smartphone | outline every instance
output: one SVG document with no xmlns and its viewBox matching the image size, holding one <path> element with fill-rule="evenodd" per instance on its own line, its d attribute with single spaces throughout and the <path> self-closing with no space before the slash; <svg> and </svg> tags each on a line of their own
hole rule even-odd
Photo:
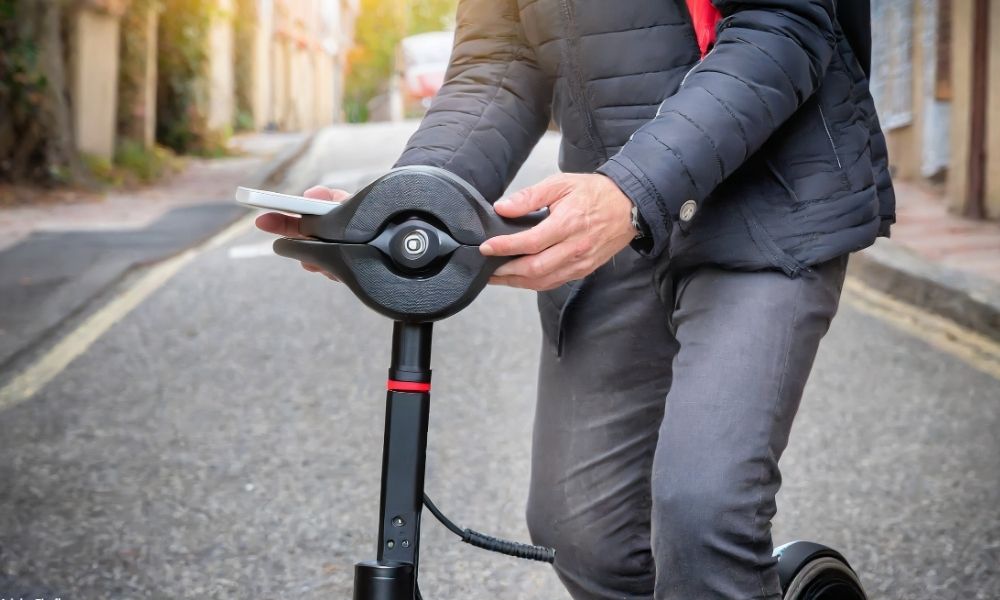
<svg viewBox="0 0 1000 600">
<path fill-rule="evenodd" d="M 273 210 L 301 215 L 324 215 L 338 207 L 341 203 L 313 199 L 274 192 L 254 189 L 243 187 L 238 187 L 235 197 L 236 202 L 250 207 Z"/>
</svg>

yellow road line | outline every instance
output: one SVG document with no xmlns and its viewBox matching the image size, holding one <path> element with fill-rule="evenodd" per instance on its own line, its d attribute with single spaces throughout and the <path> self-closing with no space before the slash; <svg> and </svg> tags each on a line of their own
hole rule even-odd
<svg viewBox="0 0 1000 600">
<path fill-rule="evenodd" d="M 844 297 L 853 308 L 887 322 L 899 329 L 926 342 L 939 350 L 943 351 L 1000 380 L 1000 343 L 947 319 L 901 301 L 868 286 L 852 276 L 845 282 Z"/>
<path fill-rule="evenodd" d="M 107 331 L 168 281 L 202 251 L 222 245 L 249 228 L 252 222 L 252 216 L 238 221 L 200 246 L 190 249 L 151 268 L 133 285 L 87 318 L 75 329 L 58 342 L 33 364 L 0 389 L 0 411 L 24 402 L 44 387 Z M 855 309 L 885 321 L 910 334 L 1000 380 L 1000 344 L 951 321 L 895 299 L 866 285 L 854 278 L 849 278 L 845 284 L 844 298 Z"/>
<path fill-rule="evenodd" d="M 161 287 L 201 252 L 221 245 L 248 229 L 253 221 L 251 216 L 239 220 L 217 234 L 201 245 L 187 250 L 152 267 L 141 276 L 138 281 L 87 318 L 26 369 L 0 389 L 0 412 L 29 399 L 51 381 L 115 324 L 127 315 L 154 292 Z"/>
</svg>

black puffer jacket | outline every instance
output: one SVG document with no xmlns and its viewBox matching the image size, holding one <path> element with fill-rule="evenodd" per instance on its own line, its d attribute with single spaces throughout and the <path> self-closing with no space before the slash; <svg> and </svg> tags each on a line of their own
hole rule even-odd
<svg viewBox="0 0 1000 600">
<path fill-rule="evenodd" d="M 652 256 L 665 253 L 673 267 L 712 263 L 739 269 L 780 268 L 792 276 L 806 267 L 868 245 L 894 221 L 894 202 L 884 142 L 869 91 L 866 73 L 870 41 L 863 25 L 868 22 L 867 1 L 840 2 L 842 12 L 856 11 L 847 39 L 836 16 L 837 0 L 713 0 L 723 15 L 714 49 L 701 61 L 685 0 L 461 0 L 458 13 L 456 41 L 446 81 L 398 164 L 430 164 L 448 169 L 473 183 L 488 198 L 495 201 L 503 192 L 553 116 L 563 132 L 560 165 L 565 172 L 603 172 L 638 205 L 653 234 Z"/>
</svg>

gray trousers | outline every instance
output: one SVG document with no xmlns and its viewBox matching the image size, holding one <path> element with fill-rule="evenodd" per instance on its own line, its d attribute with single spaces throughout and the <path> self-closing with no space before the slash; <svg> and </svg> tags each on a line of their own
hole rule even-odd
<svg viewBox="0 0 1000 600">
<path fill-rule="evenodd" d="M 680 276 L 667 273 L 654 285 L 653 264 L 627 249 L 585 281 L 568 303 L 560 292 L 540 294 L 539 303 L 545 337 L 541 361 L 527 518 L 533 541 L 557 549 L 556 571 L 574 599 L 648 598 L 686 600 L 780 598 L 770 530 L 781 478 L 778 466 L 818 345 L 837 309 L 847 261 L 846 256 L 821 265 L 793 280 L 778 272 L 734 272 L 706 266 Z"/>
</svg>

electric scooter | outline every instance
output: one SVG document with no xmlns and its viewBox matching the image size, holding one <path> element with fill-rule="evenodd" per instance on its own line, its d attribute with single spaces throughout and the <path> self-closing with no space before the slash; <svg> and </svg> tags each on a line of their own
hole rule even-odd
<svg viewBox="0 0 1000 600">
<path fill-rule="evenodd" d="M 485 257 L 477 246 L 493 236 L 520 232 L 540 222 L 548 214 L 544 211 L 518 219 L 502 219 L 471 185 L 448 171 L 431 167 L 402 167 L 388 172 L 339 205 L 241 188 L 236 200 L 248 205 L 301 213 L 300 232 L 309 239 L 278 238 L 273 247 L 278 255 L 318 265 L 344 283 L 365 305 L 394 321 L 388 381 L 376 558 L 355 564 L 353 600 L 422 600 L 417 581 L 421 519 L 423 506 L 464 542 L 481 548 L 519 558 L 552 563 L 555 559 L 555 549 L 503 540 L 453 524 L 423 492 L 431 384 L 431 343 L 433 323 L 459 312 L 477 298 L 491 275 L 509 257 Z M 775 550 L 785 600 L 867 600 L 857 576 L 841 554 L 821 544 L 799 541 Z"/>
</svg>

